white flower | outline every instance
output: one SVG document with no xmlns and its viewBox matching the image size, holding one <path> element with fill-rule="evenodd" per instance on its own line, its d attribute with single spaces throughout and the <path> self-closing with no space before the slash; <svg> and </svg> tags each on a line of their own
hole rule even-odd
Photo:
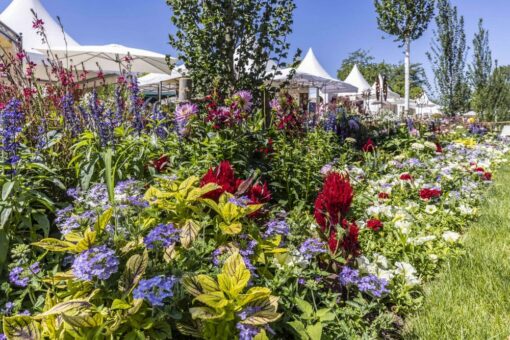
<svg viewBox="0 0 510 340">
<path fill-rule="evenodd" d="M 373 259 L 374 257 L 374 262 L 380 267 L 384 269 L 387 269 L 388 267 L 388 262 L 387 258 L 383 255 L 382 254 L 374 253 Z"/>
<path fill-rule="evenodd" d="M 414 143 L 410 145 L 413 150 L 420 151 L 421 151 L 425 149 L 425 146 L 422 144 L 418 143 Z"/>
<path fill-rule="evenodd" d="M 434 143 L 427 141 L 424 144 L 424 146 L 434 151 L 435 151 L 437 147 L 436 146 Z"/>
<path fill-rule="evenodd" d="M 420 283 L 420 282 L 419 278 L 415 275 L 416 273 L 416 269 L 410 264 L 406 262 L 396 262 L 395 264 L 396 268 L 395 273 L 398 275 L 403 275 L 405 279 L 407 284 L 410 285 L 416 285 Z"/>
<path fill-rule="evenodd" d="M 432 214 L 436 213 L 438 209 L 437 208 L 435 205 L 427 205 L 425 208 L 425 212 L 428 214 Z"/>
<path fill-rule="evenodd" d="M 454 243 L 458 241 L 460 237 L 460 234 L 456 232 L 451 231 L 447 231 L 443 233 L 442 237 L 446 242 L 450 242 Z"/>
<path fill-rule="evenodd" d="M 415 245 L 422 245 L 428 242 L 432 241 L 436 239 L 436 236 L 432 235 L 428 235 L 430 236 L 424 236 L 413 239 L 409 239 L 407 243 L 411 243 Z"/>
<path fill-rule="evenodd" d="M 470 207 L 464 204 L 462 204 L 459 206 L 459 210 L 462 215 L 469 216 L 473 214 L 473 209 Z"/>
<path fill-rule="evenodd" d="M 395 222 L 394 226 L 400 230 L 402 234 L 406 235 L 410 233 L 411 226 L 411 222 L 403 220 L 398 220 L 400 221 Z"/>
<path fill-rule="evenodd" d="M 429 254 L 428 256 L 430 260 L 434 263 L 437 263 L 438 260 L 438 256 L 434 254 Z"/>
</svg>

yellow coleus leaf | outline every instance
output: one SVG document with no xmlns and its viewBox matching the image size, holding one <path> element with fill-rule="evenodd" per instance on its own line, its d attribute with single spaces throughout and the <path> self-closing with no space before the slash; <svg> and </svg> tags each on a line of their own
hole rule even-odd
<svg viewBox="0 0 510 340">
<path fill-rule="evenodd" d="M 242 232 L 242 224 L 238 222 L 233 222 L 235 223 L 228 224 L 224 222 L 221 222 L 219 225 L 220 231 L 221 229 L 223 233 L 227 235 L 236 235 Z"/>
<path fill-rule="evenodd" d="M 73 249 L 74 252 L 79 253 L 80 253 L 90 248 L 95 244 L 96 238 L 97 233 L 89 228 L 87 228 L 82 239 L 77 243 Z"/>
<path fill-rule="evenodd" d="M 263 299 L 267 299 L 270 295 L 272 291 L 268 288 L 262 287 L 254 287 L 250 289 L 244 294 L 240 295 L 239 299 L 239 303 L 242 307 L 249 303 L 259 300 Z"/>
<path fill-rule="evenodd" d="M 186 220 L 184 224 L 181 229 L 180 238 L 181 243 L 184 248 L 189 248 L 194 240 L 196 239 L 200 230 L 200 225 L 196 222 L 192 220 Z"/>
<path fill-rule="evenodd" d="M 229 276 L 237 290 L 241 291 L 247 285 L 249 281 L 251 276 L 250 271 L 246 267 L 241 255 L 237 252 L 233 253 L 225 262 L 222 269 L 222 274 Z"/>
<path fill-rule="evenodd" d="M 194 201 L 213 191 L 221 187 L 214 183 L 209 183 L 204 186 L 199 188 L 195 188 L 190 191 L 187 195 L 186 200 L 189 202 Z"/>
<path fill-rule="evenodd" d="M 220 309 L 228 305 L 228 301 L 225 297 L 225 296 L 222 292 L 216 291 L 218 292 L 214 292 L 202 294 L 196 297 L 195 300 L 199 301 L 205 304 L 210 307 L 217 309 Z"/>
<path fill-rule="evenodd" d="M 223 317 L 225 313 L 225 311 L 218 312 L 212 308 L 206 307 L 194 307 L 189 309 L 189 311 L 191 315 L 193 320 L 197 319 L 210 320 L 218 319 Z"/>
<path fill-rule="evenodd" d="M 220 288 L 218 284 L 212 277 L 205 275 L 200 274 L 196 276 L 196 278 L 202 288 L 203 291 L 208 293 L 221 291 L 220 290 Z"/>
</svg>

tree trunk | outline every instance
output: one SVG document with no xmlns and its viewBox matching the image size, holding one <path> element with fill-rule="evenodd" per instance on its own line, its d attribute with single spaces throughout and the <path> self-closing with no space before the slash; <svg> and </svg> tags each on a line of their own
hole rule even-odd
<svg viewBox="0 0 510 340">
<path fill-rule="evenodd" d="M 408 36 L 405 40 L 405 105 L 404 112 L 405 116 L 409 116 L 410 96 L 410 44 L 411 40 Z"/>
</svg>

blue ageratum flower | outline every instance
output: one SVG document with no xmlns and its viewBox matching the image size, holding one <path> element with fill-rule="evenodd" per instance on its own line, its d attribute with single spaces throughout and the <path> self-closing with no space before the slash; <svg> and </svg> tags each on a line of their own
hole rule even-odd
<svg viewBox="0 0 510 340">
<path fill-rule="evenodd" d="M 153 249 L 157 247 L 161 247 L 166 248 L 175 243 L 179 240 L 180 230 L 175 228 L 173 224 L 160 224 L 151 231 L 144 239 L 145 246 L 149 249 Z"/>
<path fill-rule="evenodd" d="M 284 236 L 289 234 L 290 233 L 290 229 L 288 224 L 285 218 L 285 216 L 277 218 L 276 218 L 269 221 L 266 225 L 267 229 L 264 233 L 264 237 L 269 238 L 267 237 L 272 237 L 278 235 Z"/>
<path fill-rule="evenodd" d="M 73 273 L 78 279 L 86 281 L 91 281 L 95 278 L 102 280 L 107 280 L 112 275 L 118 271 L 119 261 L 115 254 L 115 252 L 104 245 L 91 248 L 83 252 L 76 257 L 73 263 L 72 268 Z"/>
<path fill-rule="evenodd" d="M 179 280 L 172 276 L 168 277 L 162 275 L 147 279 L 141 280 L 138 285 L 133 292 L 133 297 L 136 299 L 143 299 L 149 302 L 153 306 L 163 306 L 165 298 L 173 297 L 173 288 L 176 283 Z"/>
<path fill-rule="evenodd" d="M 355 269 L 353 269 L 345 265 L 342 269 L 341 273 L 339 274 L 339 278 L 340 282 L 343 286 L 347 286 L 351 285 L 356 284 L 359 282 L 359 271 Z"/>
<path fill-rule="evenodd" d="M 24 274 L 24 269 L 21 267 L 15 267 L 10 271 L 9 276 L 9 282 L 15 286 L 23 288 L 27 287 L 29 282 L 29 278 L 25 275 Z"/>
<path fill-rule="evenodd" d="M 7 154 L 6 164 L 16 164 L 20 159 L 17 153 L 19 146 L 17 138 L 22 129 L 24 118 L 24 114 L 21 110 L 21 101 L 12 98 L 7 104 L 4 109 L 0 111 L 0 139 L 2 144 L 1 149 Z"/>
<path fill-rule="evenodd" d="M 362 292 L 368 293 L 376 297 L 380 297 L 385 294 L 386 294 L 390 291 L 387 289 L 388 281 L 384 279 L 381 279 L 374 275 L 370 275 L 364 277 L 359 280 L 358 285 L 358 289 Z"/>
<path fill-rule="evenodd" d="M 236 327 L 239 331 L 239 340 L 251 340 L 257 335 L 260 333 L 260 329 L 254 326 L 237 323 Z"/>
<path fill-rule="evenodd" d="M 307 260 L 311 260 L 315 255 L 322 253 L 326 253 L 327 251 L 326 247 L 326 243 L 314 238 L 309 238 L 302 243 L 299 249 L 299 253 Z"/>
</svg>

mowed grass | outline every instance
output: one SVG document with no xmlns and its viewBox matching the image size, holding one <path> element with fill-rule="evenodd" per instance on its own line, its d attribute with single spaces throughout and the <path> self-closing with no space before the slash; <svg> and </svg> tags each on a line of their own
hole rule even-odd
<svg viewBox="0 0 510 340">
<path fill-rule="evenodd" d="M 467 232 L 465 240 L 466 254 L 446 264 L 438 278 L 427 286 L 424 306 L 418 314 L 408 320 L 404 332 L 404 339 L 510 339 L 510 166 L 507 164 L 498 171 L 495 177 L 495 184 L 487 195 L 487 199 L 481 208 L 481 217 Z"/>
</svg>

